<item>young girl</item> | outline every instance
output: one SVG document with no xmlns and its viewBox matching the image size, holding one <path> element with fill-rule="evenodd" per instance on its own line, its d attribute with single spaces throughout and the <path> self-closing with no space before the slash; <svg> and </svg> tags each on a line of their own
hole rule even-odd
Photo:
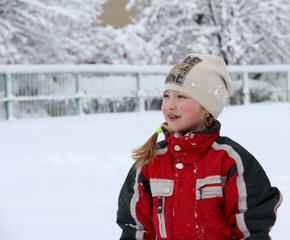
<svg viewBox="0 0 290 240">
<path fill-rule="evenodd" d="M 117 214 L 117 223 L 123 229 L 121 239 L 140 239 L 217 240 L 240 239 L 265 240 L 270 239 L 269 232 L 276 220 L 276 211 L 282 200 L 279 190 L 271 185 L 264 171 L 257 161 L 250 153 L 237 143 L 230 139 L 219 135 L 221 124 L 216 120 L 224 108 L 227 98 L 233 91 L 232 83 L 225 64 L 223 60 L 217 56 L 199 55 L 190 54 L 173 67 L 167 76 L 164 84 L 162 110 L 166 122 L 156 132 L 143 146 L 133 151 L 133 158 L 137 161 L 131 169 L 121 190 L 119 198 L 119 206 Z M 158 133 L 163 132 L 166 139 L 156 144 Z"/>
</svg>

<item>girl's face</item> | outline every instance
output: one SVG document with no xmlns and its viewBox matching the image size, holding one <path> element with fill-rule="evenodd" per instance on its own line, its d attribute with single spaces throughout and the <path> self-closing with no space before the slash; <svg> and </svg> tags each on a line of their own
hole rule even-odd
<svg viewBox="0 0 290 240">
<path fill-rule="evenodd" d="M 206 115 L 210 113 L 205 109 L 197 102 L 193 99 L 185 94 L 177 91 L 171 90 L 166 90 L 163 96 L 162 110 L 165 120 L 168 124 L 169 129 L 175 132 L 180 132 L 184 134 L 195 131 L 202 130 L 204 126 L 206 119 Z"/>
</svg>

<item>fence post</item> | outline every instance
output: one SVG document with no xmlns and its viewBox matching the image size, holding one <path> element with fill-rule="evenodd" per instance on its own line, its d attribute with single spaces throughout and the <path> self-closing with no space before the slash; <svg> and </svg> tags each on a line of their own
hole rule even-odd
<svg viewBox="0 0 290 240">
<path fill-rule="evenodd" d="M 287 83 L 288 86 L 287 90 L 288 102 L 290 102 L 290 71 L 288 71 L 287 74 L 287 81 L 288 85 Z"/>
<path fill-rule="evenodd" d="M 136 74 L 136 90 L 137 102 L 138 110 L 141 111 L 145 111 L 145 103 L 143 93 L 141 89 L 141 85 L 140 74 L 138 71 Z"/>
<path fill-rule="evenodd" d="M 80 98 L 79 93 L 79 74 L 77 71 L 75 74 L 75 100 L 76 110 L 76 114 L 79 115 L 81 114 Z"/>
<path fill-rule="evenodd" d="M 10 97 L 11 99 L 11 73 L 4 73 L 4 83 L 5 99 L 6 99 L 5 104 L 6 120 L 10 120 L 12 117 L 13 112 L 12 111 L 12 103 Z"/>
<path fill-rule="evenodd" d="M 249 80 L 248 73 L 249 72 L 245 71 L 243 73 L 243 82 L 244 86 L 243 87 L 244 101 L 244 105 L 246 105 L 250 104 L 250 95 Z"/>
</svg>

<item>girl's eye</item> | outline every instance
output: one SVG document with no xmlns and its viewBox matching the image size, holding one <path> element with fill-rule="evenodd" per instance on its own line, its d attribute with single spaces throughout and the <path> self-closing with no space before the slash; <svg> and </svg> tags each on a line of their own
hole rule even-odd
<svg viewBox="0 0 290 240">
<path fill-rule="evenodd" d="M 183 95 L 178 95 L 178 98 L 187 98 Z"/>
<path fill-rule="evenodd" d="M 163 97 L 164 98 L 168 98 L 170 96 L 168 94 L 164 94 Z"/>
</svg>

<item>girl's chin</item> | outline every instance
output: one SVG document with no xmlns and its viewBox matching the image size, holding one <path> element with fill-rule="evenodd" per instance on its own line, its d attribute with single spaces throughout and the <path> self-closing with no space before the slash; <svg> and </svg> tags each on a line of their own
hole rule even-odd
<svg viewBox="0 0 290 240">
<path fill-rule="evenodd" d="M 182 129 L 174 127 L 170 127 L 169 125 L 169 130 L 172 132 L 182 132 Z"/>
<path fill-rule="evenodd" d="M 193 131 L 190 130 L 188 129 L 179 128 L 168 126 L 169 130 L 172 132 L 176 133 L 185 134 Z"/>
</svg>

